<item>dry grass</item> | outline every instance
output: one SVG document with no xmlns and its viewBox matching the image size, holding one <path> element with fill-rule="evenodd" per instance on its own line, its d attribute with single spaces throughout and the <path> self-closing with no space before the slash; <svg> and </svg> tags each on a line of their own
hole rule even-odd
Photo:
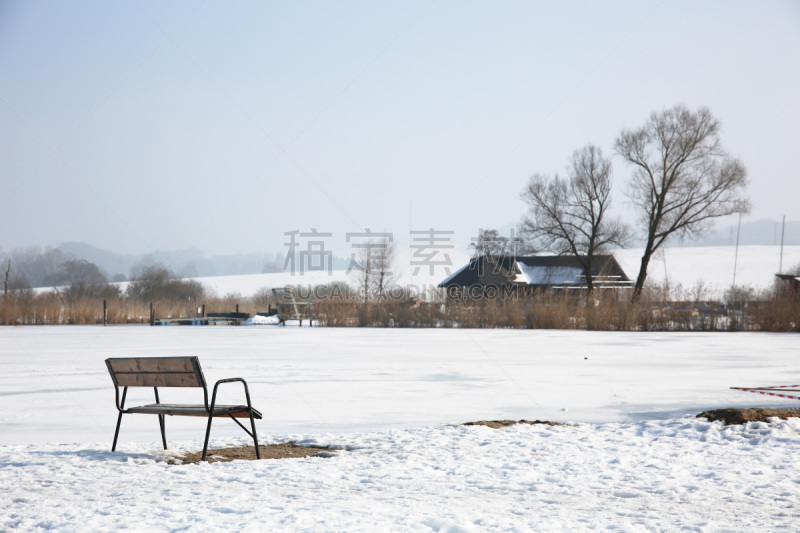
<svg viewBox="0 0 800 533">
<path fill-rule="evenodd" d="M 590 299 L 574 293 L 547 292 L 496 300 L 380 301 L 366 303 L 349 295 L 315 302 L 315 313 L 319 324 L 331 327 L 501 328 L 522 329 L 583 329 L 605 331 L 800 331 L 800 296 L 788 293 L 748 294 L 749 300 L 723 302 L 712 299 L 699 288 L 688 291 L 651 288 L 635 303 L 617 297 L 616 293 L 597 294 Z M 103 324 L 103 302 L 102 298 L 66 296 L 60 292 L 11 291 L 0 298 L 0 325 L 87 324 Z M 209 297 L 202 301 L 161 300 L 153 302 L 157 318 L 198 317 L 198 308 L 204 304 L 206 313 L 238 311 L 252 315 L 269 308 L 268 291 L 262 291 L 248 299 L 237 294 Z M 148 323 L 151 304 L 120 296 L 107 299 L 108 324 Z"/>
<path fill-rule="evenodd" d="M 711 422 L 719 420 L 726 425 L 731 425 L 744 424 L 750 422 L 767 422 L 769 418 L 775 417 L 781 419 L 795 418 L 800 417 L 800 411 L 795 409 L 755 408 L 722 408 L 703 412 L 695 416 L 698 418 L 705 418 Z"/>
<path fill-rule="evenodd" d="M 259 446 L 260 455 L 262 460 L 271 459 L 283 459 L 313 457 L 332 457 L 338 450 L 325 447 L 297 445 L 293 441 L 279 444 Z M 254 446 L 242 446 L 238 447 L 210 449 L 207 452 L 207 462 L 211 463 L 218 462 L 227 462 L 235 460 L 257 460 Z M 192 464 L 201 462 L 202 451 L 181 454 L 168 462 L 172 464 Z"/>
</svg>

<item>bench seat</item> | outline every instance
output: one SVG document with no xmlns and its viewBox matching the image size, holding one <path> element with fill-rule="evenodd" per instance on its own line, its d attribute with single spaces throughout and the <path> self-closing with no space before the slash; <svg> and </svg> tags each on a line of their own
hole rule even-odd
<svg viewBox="0 0 800 533">
<path fill-rule="evenodd" d="M 197 416 L 208 417 L 209 413 L 204 405 L 180 404 L 150 404 L 141 406 L 127 408 L 124 412 L 135 414 L 154 414 L 184 416 Z M 231 416 L 237 418 L 249 418 L 249 413 L 247 405 L 215 405 L 213 417 Z M 252 409 L 254 419 L 262 419 L 262 415 L 257 409 Z"/>
</svg>

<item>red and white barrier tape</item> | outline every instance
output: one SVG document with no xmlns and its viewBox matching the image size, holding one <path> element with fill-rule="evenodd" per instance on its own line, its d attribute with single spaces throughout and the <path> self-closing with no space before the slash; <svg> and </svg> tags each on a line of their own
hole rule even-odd
<svg viewBox="0 0 800 533">
<path fill-rule="evenodd" d="M 759 387 L 759 388 L 730 387 L 732 389 L 755 393 L 777 397 L 783 398 L 787 398 L 791 399 L 800 400 L 800 397 L 791 395 L 769 392 L 763 389 L 768 389 L 772 390 L 777 389 L 796 389 L 800 388 L 800 385 L 787 385 L 785 386 Z"/>
<path fill-rule="evenodd" d="M 800 391 L 800 385 L 784 385 L 780 386 L 775 386 L 753 387 L 748 387 L 744 388 L 740 387 L 731 387 L 732 389 L 749 390 L 775 389 L 785 389 L 798 388 Z"/>
</svg>

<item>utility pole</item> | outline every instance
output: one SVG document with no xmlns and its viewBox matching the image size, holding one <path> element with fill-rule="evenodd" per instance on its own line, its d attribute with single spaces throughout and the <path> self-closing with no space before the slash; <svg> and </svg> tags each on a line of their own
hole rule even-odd
<svg viewBox="0 0 800 533">
<path fill-rule="evenodd" d="M 740 231 L 742 214 L 740 211 L 739 215 L 739 219 L 737 229 L 735 256 L 733 279 L 732 287 L 735 287 L 736 278 L 736 274 L 738 262 L 738 249 L 739 247 Z"/>
<path fill-rule="evenodd" d="M 784 214 L 783 219 L 781 238 L 780 260 L 779 269 L 779 274 L 782 274 L 783 249 L 784 247 L 785 225 L 785 220 L 786 216 Z"/>
</svg>

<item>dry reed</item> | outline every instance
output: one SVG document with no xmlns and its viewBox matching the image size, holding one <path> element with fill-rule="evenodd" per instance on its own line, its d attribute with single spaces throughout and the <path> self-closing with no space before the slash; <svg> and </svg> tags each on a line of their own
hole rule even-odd
<svg viewBox="0 0 800 533">
<path fill-rule="evenodd" d="M 651 287 L 638 302 L 621 299 L 612 293 L 598 293 L 591 297 L 555 292 L 546 292 L 493 300 L 439 300 L 420 302 L 414 300 L 365 302 L 351 295 L 314 302 L 314 313 L 319 324 L 331 327 L 499 328 L 524 329 L 582 329 L 604 331 L 766 331 L 775 332 L 800 331 L 800 295 L 789 292 L 772 291 L 761 294 L 747 293 L 748 300 L 730 301 L 714 300 L 698 288 L 688 291 Z M 103 324 L 103 300 L 97 297 L 79 296 L 68 297 L 60 293 L 23 290 L 0 295 L 0 325 Z M 270 303 L 267 291 L 260 291 L 255 296 L 248 298 L 235 294 L 206 298 L 202 303 L 195 300 L 161 300 L 153 302 L 157 317 L 167 318 L 199 316 L 198 309 L 205 305 L 206 313 L 235 311 L 251 314 L 267 310 Z M 148 323 L 151 304 L 120 296 L 106 299 L 108 324 Z"/>
</svg>

